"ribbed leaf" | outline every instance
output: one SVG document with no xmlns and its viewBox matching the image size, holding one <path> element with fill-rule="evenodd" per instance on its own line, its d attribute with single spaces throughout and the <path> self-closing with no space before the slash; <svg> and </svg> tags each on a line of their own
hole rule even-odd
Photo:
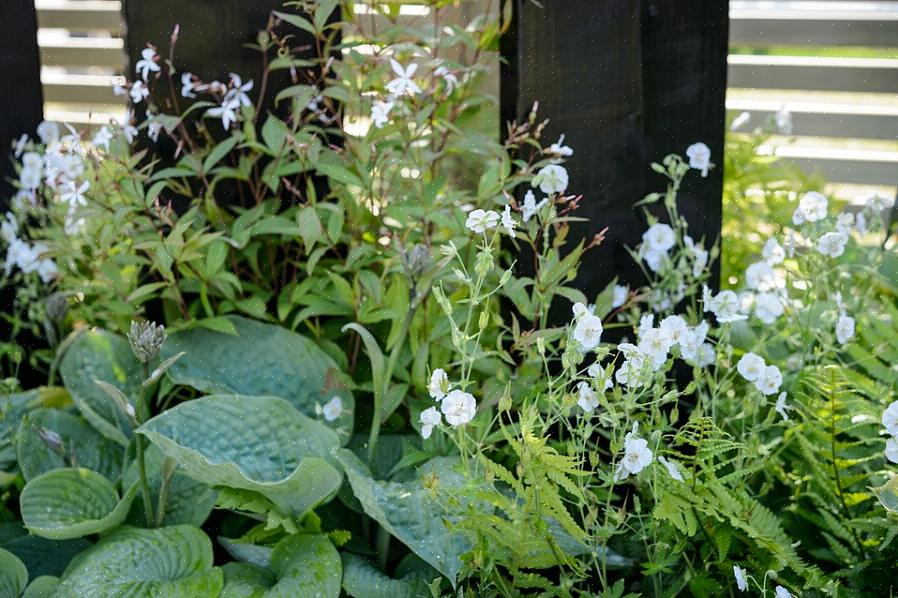
<svg viewBox="0 0 898 598">
<path fill-rule="evenodd" d="M 124 452 L 121 447 L 96 431 L 85 419 L 60 410 L 50 409 L 37 409 L 23 417 L 17 436 L 17 450 L 19 467 L 24 477 L 28 480 L 54 469 L 77 466 L 95 471 L 113 480 L 118 480 L 122 471 L 122 461 Z M 41 436 L 41 429 L 55 433 L 60 437 L 65 453 L 65 458 L 52 450 Z"/>
<path fill-rule="evenodd" d="M 303 414 L 318 419 L 337 431 L 344 443 L 352 433 L 354 403 L 353 394 L 340 382 L 340 370 L 336 363 L 311 340 L 282 327 L 262 323 L 237 316 L 226 316 L 237 331 L 236 336 L 199 328 L 174 333 L 166 342 L 163 348 L 164 358 L 184 350 L 185 355 L 169 369 L 168 374 L 174 382 L 192 387 L 207 393 L 229 393 L 260 396 L 265 395 L 285 398 Z M 326 422 L 315 407 L 328 403 L 334 395 L 340 397 L 343 405 L 343 413 L 335 421 Z"/>
<path fill-rule="evenodd" d="M 16 555 L 26 565 L 30 578 L 37 578 L 41 576 L 60 576 L 74 556 L 91 546 L 90 542 L 82 538 L 71 540 L 56 541 L 31 535 L 24 535 L 5 542 L 3 548 Z"/>
<path fill-rule="evenodd" d="M 218 596 L 223 585 L 223 575 L 220 569 L 213 568 L 213 555 L 211 542 L 204 532 L 193 526 L 179 525 L 154 529 L 121 528 L 75 558 L 65 572 L 58 589 L 58 596 L 76 596 L 80 598 L 191 598 L 203 596 Z"/>
<path fill-rule="evenodd" d="M 289 402 L 281 398 L 222 395 L 201 398 L 181 404 L 160 414 L 138 429 L 166 454 L 176 460 L 186 475 L 211 486 L 222 486 L 255 492 L 265 497 L 287 515 L 301 516 L 313 507 L 334 494 L 341 483 L 342 475 L 332 462 L 331 451 L 340 444 L 336 433 L 294 409 Z"/>
<path fill-rule="evenodd" d="M 54 540 L 72 539 L 113 529 L 124 521 L 136 492 L 136 484 L 120 499 L 114 486 L 107 478 L 96 472 L 82 468 L 54 469 L 27 482 L 20 496 L 20 505 L 23 522 L 32 534 Z"/>
<path fill-rule="evenodd" d="M 413 598 L 430 595 L 428 586 L 421 573 L 410 574 L 402 579 L 393 579 L 385 575 L 362 557 L 350 553 L 342 554 L 343 561 L 343 578 L 342 585 L 347 595 L 353 598 Z"/>
<path fill-rule="evenodd" d="M 189 524 L 200 526 L 206 521 L 214 505 L 218 493 L 207 485 L 182 474 L 177 468 L 169 483 L 163 525 Z M 152 500 L 154 505 L 159 495 L 162 477 L 162 467 L 164 456 L 156 445 L 150 445 L 145 453 L 145 461 Z M 133 503 L 128 521 L 146 527 L 145 512 L 141 498 Z M 139 480 L 139 469 L 136 459 L 127 469 L 123 478 L 123 486 L 127 488 Z"/>
<path fill-rule="evenodd" d="M 59 578 L 52 576 L 43 576 L 35 579 L 29 584 L 21 598 L 53 598 L 57 596 L 56 591 L 59 584 Z"/>
<path fill-rule="evenodd" d="M 0 549 L 0 598 L 16 598 L 23 592 L 28 582 L 28 573 L 24 564 L 13 554 L 3 549 Z"/>
<path fill-rule="evenodd" d="M 453 458 L 437 458 L 427 462 L 419 470 L 419 477 L 406 482 L 392 482 L 373 480 L 363 464 L 350 450 L 340 449 L 335 453 L 343 467 L 354 494 L 367 514 L 424 560 L 448 578 L 454 585 L 462 564 L 460 556 L 471 548 L 470 543 L 459 533 L 450 531 L 444 522 L 447 515 L 431 491 L 424 484 L 424 479 L 432 479 L 444 489 L 459 488 L 463 483 L 463 477 L 455 470 L 458 460 Z"/>
<path fill-rule="evenodd" d="M 139 391 L 142 381 L 141 367 L 132 354 L 128 341 L 124 338 L 102 330 L 89 330 L 79 334 L 67 349 L 60 365 L 60 373 L 69 392 L 84 417 L 102 434 L 124 446 L 131 431 L 129 424 L 119 412 L 113 401 L 94 381 L 101 380 L 117 387 L 128 397 L 134 397 Z"/>
<path fill-rule="evenodd" d="M 71 402 L 67 391 L 61 387 L 42 387 L 19 393 L 0 395 L 0 471 L 13 471 L 18 461 L 16 454 L 16 436 L 21 420 L 29 411 L 43 407 L 62 407 Z"/>
</svg>

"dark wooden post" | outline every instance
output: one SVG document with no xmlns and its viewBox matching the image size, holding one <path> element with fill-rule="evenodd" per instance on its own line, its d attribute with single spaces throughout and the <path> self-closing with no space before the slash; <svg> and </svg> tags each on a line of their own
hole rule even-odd
<svg viewBox="0 0 898 598">
<path fill-rule="evenodd" d="M 43 100 L 40 78 L 40 64 L 36 33 L 36 14 L 33 0 L 4 0 L 0 16 L 0 79 L 3 83 L 0 89 L 0 173 L 0 207 L 5 210 L 14 191 L 7 179 L 16 175 L 10 157 L 12 143 L 24 133 L 34 136 L 36 128 L 43 118 L 42 106 Z"/>
<path fill-rule="evenodd" d="M 572 192 L 584 194 L 579 214 L 591 220 L 576 232 L 587 237 L 609 226 L 608 240 L 581 273 L 578 283 L 591 299 L 615 275 L 635 285 L 644 279 L 623 246 L 637 244 L 646 225 L 633 204 L 651 191 L 662 191 L 666 180 L 649 169 L 649 164 L 673 152 L 683 155 L 688 144 L 703 140 L 712 150 L 712 161 L 718 165 L 705 179 L 691 175 L 680 193 L 680 206 L 694 238 L 706 237 L 706 246 L 718 238 L 720 230 L 728 25 L 728 3 L 724 0 L 554 0 L 540 8 L 530 0 L 515 0 L 513 24 L 502 42 L 501 112 L 503 121 L 523 119 L 537 100 L 540 116 L 551 119 L 546 131 L 549 144 L 562 132 L 575 153 L 568 161 Z"/>
</svg>

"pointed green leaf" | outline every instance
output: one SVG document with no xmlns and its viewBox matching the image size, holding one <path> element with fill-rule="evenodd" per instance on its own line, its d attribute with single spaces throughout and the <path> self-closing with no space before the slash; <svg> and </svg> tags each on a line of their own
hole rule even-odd
<svg viewBox="0 0 898 598">
<path fill-rule="evenodd" d="M 23 522 L 28 530 L 34 535 L 55 540 L 72 539 L 113 529 L 124 521 L 136 492 L 136 485 L 131 487 L 120 500 L 113 483 L 99 473 L 82 468 L 54 469 L 27 482 L 20 496 L 20 505 Z"/>
<path fill-rule="evenodd" d="M 294 409 L 286 400 L 276 397 L 221 395 L 192 400 L 168 410 L 145 423 L 139 430 L 166 454 L 176 460 L 186 475 L 212 486 L 223 486 L 260 493 L 286 514 L 300 516 L 335 493 L 342 480 L 341 474 L 332 462 L 331 451 L 340 444 L 336 433 Z"/>
<path fill-rule="evenodd" d="M 349 553 L 344 553 L 342 557 L 343 563 L 343 578 L 342 585 L 347 595 L 353 598 L 415 598 L 419 596 L 426 596 L 430 593 L 426 582 L 420 573 L 409 575 L 401 579 L 393 579 L 384 574 L 362 557 Z M 434 578 L 439 578 L 435 573 Z"/>
<path fill-rule="evenodd" d="M 238 333 L 234 336 L 199 328 L 174 333 L 163 346 L 163 358 L 185 350 L 186 355 L 170 367 L 168 374 L 175 383 L 190 386 L 206 393 L 229 393 L 260 396 L 266 395 L 284 398 L 305 415 L 318 418 L 339 433 L 344 443 L 352 432 L 354 401 L 352 394 L 340 381 L 340 370 L 336 363 L 311 340 L 281 327 L 258 322 L 238 316 L 226 316 Z M 324 421 L 316 408 L 328 403 L 333 396 L 340 397 L 343 407 L 342 414 L 333 421 Z"/>
<path fill-rule="evenodd" d="M 26 481 L 51 470 L 73 466 L 83 467 L 97 472 L 113 480 L 117 480 L 122 472 L 123 449 L 114 442 L 98 433 L 85 419 L 60 410 L 50 409 L 38 409 L 23 417 L 17 436 L 17 450 L 19 466 Z M 42 429 L 55 434 L 60 438 L 65 453 L 65 457 L 53 451 L 41 436 Z"/>
<path fill-rule="evenodd" d="M 76 557 L 65 572 L 58 588 L 58 596 L 77 596 L 81 598 L 194 598 L 200 596 L 218 596 L 223 585 L 222 570 L 213 568 L 213 555 L 211 542 L 204 532 L 193 526 L 179 525 L 164 528 L 146 529 L 123 527 Z"/>
<path fill-rule="evenodd" d="M 28 582 L 28 573 L 24 564 L 13 554 L 1 548 L 0 549 L 0 598 L 17 598 L 24 590 Z"/>
<path fill-rule="evenodd" d="M 406 482 L 392 482 L 373 480 L 362 462 L 350 450 L 340 449 L 335 454 L 342 465 L 355 495 L 367 514 L 424 560 L 448 578 L 454 585 L 462 566 L 461 555 L 472 547 L 463 535 L 449 530 L 445 521 L 448 517 L 431 490 L 425 487 L 423 479 L 435 479 L 437 484 L 449 489 L 462 487 L 464 479 L 455 469 L 458 463 L 458 459 L 442 457 L 427 462 L 419 470 L 419 477 Z"/>
</svg>

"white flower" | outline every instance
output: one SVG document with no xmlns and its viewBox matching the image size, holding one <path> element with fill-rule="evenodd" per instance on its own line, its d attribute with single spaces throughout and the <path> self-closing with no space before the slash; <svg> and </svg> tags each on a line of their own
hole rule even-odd
<svg viewBox="0 0 898 598">
<path fill-rule="evenodd" d="M 88 181 L 83 181 L 80 185 L 76 185 L 76 181 L 70 181 L 66 187 L 67 190 L 61 194 L 61 200 L 73 207 L 77 205 L 87 206 L 87 202 L 83 194 L 88 190 L 90 186 Z"/>
<path fill-rule="evenodd" d="M 737 371 L 746 381 L 753 382 L 757 381 L 762 375 L 766 366 L 764 359 L 755 353 L 749 352 L 742 357 L 737 364 Z"/>
<path fill-rule="evenodd" d="M 703 297 L 704 311 L 713 313 L 720 323 L 726 323 L 738 321 L 746 319 L 746 316 L 739 313 L 740 301 L 736 293 L 730 290 L 725 290 L 713 297 L 706 285 L 703 289 Z"/>
<path fill-rule="evenodd" d="M 838 342 L 843 345 L 854 337 L 855 333 L 855 321 L 852 317 L 842 314 L 838 319 L 836 324 L 835 331 L 836 337 Z"/>
<path fill-rule="evenodd" d="M 567 157 L 573 155 L 574 152 L 572 148 L 563 145 L 565 135 L 563 134 L 559 137 L 558 141 L 550 145 L 544 152 L 550 154 L 563 157 Z"/>
<path fill-rule="evenodd" d="M 205 114 L 210 117 L 216 118 L 220 118 L 225 131 L 229 129 L 231 125 L 237 121 L 238 117 L 236 110 L 239 108 L 239 104 L 237 100 L 233 99 L 228 99 L 227 96 L 220 106 L 208 109 Z"/>
<path fill-rule="evenodd" d="M 43 121 L 37 126 L 36 131 L 38 136 L 43 144 L 48 145 L 58 141 L 60 136 L 59 127 L 57 123 L 48 121 Z"/>
<path fill-rule="evenodd" d="M 690 361 L 695 359 L 698 355 L 699 349 L 704 342 L 709 328 L 707 321 L 702 321 L 700 324 L 687 331 L 679 341 L 680 355 L 684 360 Z"/>
<path fill-rule="evenodd" d="M 14 148 L 14 156 L 17 158 L 21 156 L 24 151 L 25 147 L 29 140 L 29 136 L 27 134 L 23 133 L 16 142 Z"/>
<path fill-rule="evenodd" d="M 653 456 L 652 452 L 648 447 L 647 441 L 635 435 L 635 425 L 634 431 L 627 434 L 624 445 L 625 454 L 618 465 L 615 474 L 615 479 L 620 480 L 627 479 L 631 474 L 636 475 L 646 467 L 651 464 Z"/>
<path fill-rule="evenodd" d="M 108 151 L 110 142 L 112 138 L 112 134 L 107 126 L 102 126 L 97 132 L 94 136 L 92 140 L 92 144 L 96 147 L 102 147 Z"/>
<path fill-rule="evenodd" d="M 863 212 L 859 212 L 856 216 L 855 221 L 855 227 L 859 234 L 864 235 L 867 233 L 867 226 L 866 217 Z"/>
<path fill-rule="evenodd" d="M 767 263 L 771 265 L 781 264 L 785 259 L 785 250 L 783 249 L 775 238 L 771 237 L 766 242 L 762 250 L 762 256 Z"/>
<path fill-rule="evenodd" d="M 586 413 L 591 413 L 599 406 L 599 402 L 595 392 L 592 389 L 589 383 L 584 381 L 580 381 L 577 387 L 578 391 L 578 399 L 577 403 Z"/>
<path fill-rule="evenodd" d="M 447 86 L 447 93 L 451 94 L 455 88 L 459 84 L 457 77 L 444 66 L 441 66 L 433 71 L 434 76 L 441 77 Z"/>
<path fill-rule="evenodd" d="M 341 398 L 335 395 L 322 407 L 322 413 L 326 421 L 333 421 L 339 418 L 343 412 L 343 404 Z"/>
<path fill-rule="evenodd" d="M 780 392 L 777 398 L 774 409 L 783 419 L 788 422 L 789 418 L 787 411 L 792 408 L 786 403 L 787 393 L 785 392 Z"/>
<path fill-rule="evenodd" d="M 147 124 L 147 134 L 150 139 L 155 142 L 158 140 L 158 137 L 163 127 L 162 121 L 154 118 L 154 115 L 148 113 Z"/>
<path fill-rule="evenodd" d="M 371 114 L 371 118 L 374 125 L 377 129 L 384 127 L 389 121 L 389 114 L 394 106 L 394 102 L 388 101 L 375 100 L 372 105 Z"/>
<path fill-rule="evenodd" d="M 885 455 L 887 459 L 893 463 L 898 463 L 898 438 L 894 437 L 890 437 L 886 442 Z"/>
<path fill-rule="evenodd" d="M 625 285 L 614 285 L 612 293 L 612 308 L 616 308 L 620 307 L 626 303 L 629 293 L 629 287 Z"/>
<path fill-rule="evenodd" d="M 142 57 L 135 65 L 135 71 L 141 74 L 141 78 L 146 82 L 150 72 L 160 72 L 160 67 L 156 61 L 157 54 L 153 48 L 147 47 L 140 52 Z"/>
<path fill-rule="evenodd" d="M 812 191 L 807 193 L 800 199 L 798 209 L 801 213 L 801 217 L 808 222 L 815 222 L 821 220 L 826 217 L 828 202 L 825 196 L 817 192 Z M 804 222 L 795 224 L 799 225 Z"/>
<path fill-rule="evenodd" d="M 442 417 L 439 411 L 434 407 L 430 407 L 420 413 L 419 421 L 422 425 L 421 430 L 421 437 L 426 440 L 431 436 L 433 428 L 441 424 L 442 422 Z"/>
<path fill-rule="evenodd" d="M 748 583 L 746 574 L 745 570 L 735 565 L 733 567 L 734 574 L 737 584 L 738 589 L 743 592 L 748 590 Z"/>
<path fill-rule="evenodd" d="M 881 421 L 887 433 L 892 436 L 898 436 L 898 401 L 893 401 L 886 409 L 883 413 Z"/>
<path fill-rule="evenodd" d="M 129 92 L 132 102 L 138 104 L 149 96 L 149 89 L 143 81 L 137 80 L 132 85 Z"/>
<path fill-rule="evenodd" d="M 446 395 L 441 403 L 441 410 L 445 417 L 447 422 L 453 427 L 465 424 L 471 421 L 474 417 L 476 409 L 476 400 L 471 394 L 458 390 L 453 390 Z"/>
<path fill-rule="evenodd" d="M 855 218 L 853 213 L 848 212 L 844 212 L 839 214 L 836 220 L 836 230 L 842 234 L 849 235 L 854 225 Z"/>
<path fill-rule="evenodd" d="M 754 310 L 755 316 L 765 324 L 773 324 L 780 315 L 784 314 L 784 308 L 782 303 L 776 294 L 767 292 L 757 294 L 754 303 Z"/>
<path fill-rule="evenodd" d="M 644 244 L 640 249 L 640 254 L 642 258 L 653 272 L 660 272 L 665 264 L 667 254 L 661 250 L 649 248 L 647 250 Z"/>
<path fill-rule="evenodd" d="M 603 329 L 601 318 L 587 312 L 579 316 L 573 331 L 573 337 L 579 344 L 580 351 L 590 351 L 599 345 Z"/>
<path fill-rule="evenodd" d="M 660 251 L 665 253 L 673 247 L 676 242 L 675 233 L 670 225 L 662 223 L 656 223 L 649 227 L 642 235 L 643 244 L 650 250 Z"/>
<path fill-rule="evenodd" d="M 18 234 L 18 222 L 13 213 L 9 212 L 6 212 L 4 220 L 0 224 L 0 236 L 5 242 L 9 243 L 16 239 Z"/>
<path fill-rule="evenodd" d="M 792 598 L 792 594 L 788 590 L 782 586 L 777 585 L 775 589 L 775 598 Z"/>
<path fill-rule="evenodd" d="M 138 130 L 132 123 L 132 112 L 128 111 L 125 115 L 123 120 L 123 124 L 121 125 L 123 134 L 124 134 L 129 144 L 132 143 L 138 134 Z"/>
<path fill-rule="evenodd" d="M 487 230 L 495 228 L 500 219 L 499 214 L 491 210 L 486 211 L 482 209 L 476 209 L 469 214 L 466 223 L 466 227 L 473 232 L 478 234 L 483 233 Z"/>
<path fill-rule="evenodd" d="M 427 388 L 430 395 L 435 401 L 441 401 L 450 390 L 450 387 L 447 374 L 443 369 L 439 368 L 432 372 L 431 378 Z"/>
<path fill-rule="evenodd" d="M 828 232 L 821 236 L 817 244 L 817 251 L 822 254 L 833 258 L 837 258 L 843 254 L 848 240 L 848 236 L 840 232 Z"/>
<path fill-rule="evenodd" d="M 638 338 L 642 338 L 653 328 L 654 324 L 654 316 L 650 313 L 646 313 L 641 316 L 637 329 Z"/>
<path fill-rule="evenodd" d="M 793 122 L 791 112 L 784 106 L 774 114 L 774 122 L 778 132 L 785 135 L 791 135 L 793 132 Z"/>
<path fill-rule="evenodd" d="M 610 377 L 606 378 L 605 375 L 605 371 L 598 362 L 591 364 L 587 370 L 587 374 L 592 378 L 596 380 L 602 388 L 603 391 L 607 391 L 613 387 L 613 383 Z"/>
<path fill-rule="evenodd" d="M 664 318 L 659 325 L 660 330 L 668 336 L 672 345 L 680 343 L 685 337 L 689 333 L 689 329 L 685 320 L 680 315 L 671 315 Z"/>
<path fill-rule="evenodd" d="M 743 111 L 738 115 L 733 120 L 730 125 L 730 130 L 733 131 L 737 130 L 744 125 L 750 122 L 751 118 L 751 113 L 747 111 Z"/>
<path fill-rule="evenodd" d="M 696 245 L 690 249 L 694 259 L 692 273 L 695 278 L 699 277 L 707 265 L 709 260 L 709 252 L 700 245 Z"/>
<path fill-rule="evenodd" d="M 768 396 L 778 392 L 782 384 L 782 375 L 778 367 L 774 365 L 768 365 L 763 370 L 760 376 L 755 382 L 756 387 L 763 395 Z"/>
<path fill-rule="evenodd" d="M 661 464 L 666 468 L 669 474 L 674 480 L 682 482 L 685 481 L 675 462 L 668 460 L 662 456 L 658 456 L 657 460 Z"/>
<path fill-rule="evenodd" d="M 235 108 L 242 106 L 251 106 L 252 102 L 246 92 L 252 90 L 254 84 L 251 80 L 244 84 L 240 76 L 235 73 L 230 73 L 231 88 L 226 92 L 222 103 L 227 104 L 231 103 L 236 104 Z"/>
<path fill-rule="evenodd" d="M 418 64 L 411 64 L 407 67 L 404 67 L 394 59 L 390 60 L 391 67 L 396 77 L 386 85 L 387 90 L 394 96 L 411 95 L 421 94 L 421 90 L 412 78 L 417 69 Z"/>
<path fill-rule="evenodd" d="M 761 291 L 769 291 L 775 289 L 778 285 L 776 273 L 769 263 L 765 261 L 759 261 L 751 264 L 746 268 L 745 275 L 746 286 L 751 289 Z"/>
<path fill-rule="evenodd" d="M 705 342 L 700 345 L 697 350 L 696 355 L 692 361 L 695 366 L 702 367 L 706 367 L 712 364 L 716 361 L 716 353 L 713 348 L 709 343 Z"/>
<path fill-rule="evenodd" d="M 531 217 L 537 213 L 547 202 L 549 198 L 545 198 L 537 204 L 532 190 L 528 190 L 525 194 L 522 209 L 522 218 L 525 223 L 529 221 Z"/>
<path fill-rule="evenodd" d="M 625 360 L 618 369 L 615 375 L 615 380 L 620 384 L 634 388 L 638 388 L 646 384 L 650 370 L 645 367 L 647 363 L 647 357 L 637 346 L 627 343 L 621 343 L 618 348 L 625 358 Z"/>
<path fill-rule="evenodd" d="M 701 171 L 703 177 L 706 177 L 710 168 L 714 166 L 710 161 L 710 148 L 704 143 L 698 142 L 687 147 L 686 154 L 689 159 L 689 163 L 690 167 Z"/>
<path fill-rule="evenodd" d="M 193 74 L 188 72 L 183 72 L 181 75 L 181 84 L 182 86 L 181 91 L 182 97 L 189 98 L 196 98 L 196 94 L 193 92 L 197 89 Z"/>
<path fill-rule="evenodd" d="M 43 259 L 38 263 L 37 272 L 40 278 L 45 284 L 51 282 L 59 272 L 55 263 L 52 259 Z"/>
<path fill-rule="evenodd" d="M 533 179 L 530 186 L 536 187 L 538 186 L 540 190 L 548 195 L 558 193 L 562 193 L 566 190 L 569 183 L 569 176 L 567 171 L 563 166 L 556 164 L 549 164 L 541 169 Z"/>
<path fill-rule="evenodd" d="M 516 234 L 515 229 L 518 223 L 512 218 L 510 205 L 506 205 L 501 215 L 501 223 L 510 237 L 512 238 L 516 238 Z"/>
<path fill-rule="evenodd" d="M 653 328 L 646 331 L 639 340 L 638 347 L 642 353 L 648 357 L 651 361 L 655 371 L 661 368 L 667 360 L 669 351 L 673 343 L 668 333 L 660 328 Z"/>
<path fill-rule="evenodd" d="M 878 213 L 891 208 L 894 205 L 895 199 L 878 193 L 872 193 L 863 200 L 867 207 L 871 209 L 874 212 Z"/>
</svg>

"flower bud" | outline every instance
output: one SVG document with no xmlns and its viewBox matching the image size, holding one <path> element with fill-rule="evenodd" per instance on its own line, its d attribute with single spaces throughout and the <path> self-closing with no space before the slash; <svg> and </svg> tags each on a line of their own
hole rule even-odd
<svg viewBox="0 0 898 598">
<path fill-rule="evenodd" d="M 481 312 L 479 319 L 479 326 L 480 330 L 485 330 L 489 322 L 489 314 L 487 310 Z"/>
<path fill-rule="evenodd" d="M 61 293 L 54 293 L 45 300 L 45 312 L 48 320 L 55 323 L 61 322 L 66 316 L 68 309 L 67 297 Z"/>
<path fill-rule="evenodd" d="M 129 342 L 133 353 L 140 362 L 145 364 L 150 362 L 157 357 L 166 338 L 165 330 L 163 325 L 157 325 L 153 322 L 136 322 L 132 321 L 130 330 L 127 336 Z"/>
</svg>

